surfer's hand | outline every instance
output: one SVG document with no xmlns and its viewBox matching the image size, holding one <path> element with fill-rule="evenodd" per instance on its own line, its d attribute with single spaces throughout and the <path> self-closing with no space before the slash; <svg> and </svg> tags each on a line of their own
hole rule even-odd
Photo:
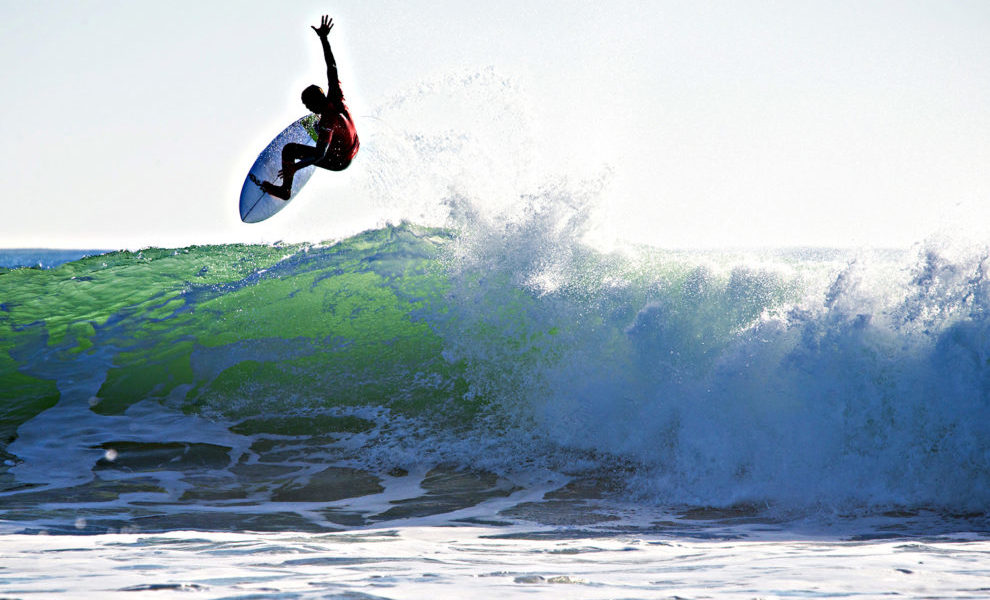
<svg viewBox="0 0 990 600">
<path fill-rule="evenodd" d="M 327 37 L 329 33 L 333 26 L 332 19 L 328 15 L 324 15 L 322 18 L 320 27 L 310 26 L 316 32 L 319 37 L 323 38 Z"/>
</svg>

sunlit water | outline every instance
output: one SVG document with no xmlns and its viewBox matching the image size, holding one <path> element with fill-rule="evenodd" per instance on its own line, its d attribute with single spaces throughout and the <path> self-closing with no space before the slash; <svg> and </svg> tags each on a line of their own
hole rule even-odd
<svg viewBox="0 0 990 600">
<path fill-rule="evenodd" d="M 342 598 L 531 597 L 535 594 L 580 598 L 821 598 L 830 597 L 873 598 L 882 596 L 986 598 L 990 542 L 967 539 L 894 540 L 869 542 L 804 539 L 776 540 L 699 540 L 674 536 L 627 534 L 597 536 L 593 534 L 540 536 L 528 530 L 519 538 L 512 527 L 402 527 L 335 534 L 171 532 L 157 535 L 119 534 L 92 536 L 3 536 L 3 594 L 18 597 L 132 598 L 138 596 L 223 598 Z"/>
</svg>

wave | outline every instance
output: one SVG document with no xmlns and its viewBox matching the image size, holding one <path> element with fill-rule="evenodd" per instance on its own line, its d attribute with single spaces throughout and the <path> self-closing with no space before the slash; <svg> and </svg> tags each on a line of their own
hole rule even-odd
<svg viewBox="0 0 990 600">
<path fill-rule="evenodd" d="M 435 464 L 457 465 L 525 480 L 540 474 L 608 478 L 621 497 L 652 505 L 730 506 L 744 504 L 803 510 L 880 510 L 897 507 L 985 513 L 990 505 L 990 284 L 987 248 L 962 248 L 933 240 L 904 251 L 814 249 L 692 252 L 620 245 L 606 252 L 590 242 L 611 175 L 608 167 L 579 177 L 535 168 L 546 161 L 528 124 L 526 94 L 492 70 L 438 79 L 397 95 L 362 123 L 362 162 L 353 179 L 384 217 L 420 222 L 381 226 L 333 244 L 221 245 L 108 253 L 48 268 L 0 271 L 0 487 L 84 485 L 122 448 L 143 448 L 131 485 L 145 491 L 151 456 L 166 457 L 156 486 L 201 499 L 217 493 L 219 474 L 167 478 L 168 465 L 196 462 L 228 474 L 264 463 L 308 476 L 307 464 L 330 463 L 377 473 L 424 470 Z M 272 497 L 272 466 L 258 482 L 250 476 L 243 497 Z"/>
<path fill-rule="evenodd" d="M 988 342 L 986 254 L 957 255 L 933 245 L 906 252 L 779 251 L 757 254 L 639 250 L 605 254 L 579 242 L 581 207 L 555 201 L 559 188 L 531 200 L 527 218 L 506 225 L 475 221 L 461 231 L 402 225 L 373 230 L 330 246 L 214 246 L 122 252 L 87 258 L 49 270 L 18 269 L 0 275 L 0 384 L 8 479 L 52 482 L 60 473 L 38 457 L 51 450 L 49 437 L 32 434 L 45 415 L 74 406 L 72 420 L 142 415 L 151 403 L 182 417 L 172 430 L 147 433 L 163 444 L 221 435 L 293 435 L 319 440 L 346 419 L 379 427 L 347 458 L 369 467 L 447 461 L 504 473 L 527 469 L 551 469 L 565 473 L 610 472 L 620 478 L 623 495 L 653 504 L 727 505 L 757 502 L 786 507 L 870 508 L 896 506 L 983 511 L 990 500 L 990 346 Z M 103 421 L 104 441 L 129 439 L 116 421 Z M 99 436 L 79 445 L 97 447 Z"/>
</svg>

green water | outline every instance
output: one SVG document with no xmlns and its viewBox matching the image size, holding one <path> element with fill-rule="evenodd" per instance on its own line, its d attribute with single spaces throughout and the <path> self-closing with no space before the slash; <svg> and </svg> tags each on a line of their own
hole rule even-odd
<svg viewBox="0 0 990 600">
<path fill-rule="evenodd" d="M 447 285 L 436 259 L 447 232 L 404 226 L 368 232 L 330 247 L 231 245 L 119 252 L 88 258 L 50 270 L 18 269 L 0 274 L 0 432 L 9 443 L 18 425 L 59 401 L 59 378 L 67 376 L 66 364 L 82 364 L 97 351 L 113 353 L 112 364 L 98 393 L 90 401 L 95 411 L 106 414 L 121 413 L 137 401 L 149 399 L 177 406 L 184 411 L 215 414 L 234 419 L 295 412 L 341 405 L 376 404 L 403 410 L 422 410 L 462 385 L 455 366 L 440 358 L 441 341 L 419 314 L 437 311 Z M 252 420 L 252 429 L 293 429 L 284 419 Z"/>
</svg>

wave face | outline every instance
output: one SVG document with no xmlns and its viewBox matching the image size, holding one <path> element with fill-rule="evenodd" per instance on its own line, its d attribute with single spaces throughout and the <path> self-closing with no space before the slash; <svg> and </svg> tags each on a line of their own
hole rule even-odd
<svg viewBox="0 0 990 600">
<path fill-rule="evenodd" d="M 116 253 L 82 259 L 50 270 L 20 269 L 0 274 L 0 429 L 4 442 L 4 489 L 74 489 L 100 479 L 168 489 L 163 473 L 192 461 L 208 465 L 213 475 L 170 479 L 187 498 L 203 498 L 244 465 L 304 451 L 308 461 L 344 465 L 375 473 L 447 463 L 519 479 L 520 473 L 609 474 L 622 497 L 646 504 L 708 506 L 758 504 L 793 509 L 873 510 L 900 507 L 983 513 L 990 504 L 990 344 L 988 257 L 931 245 L 908 252 L 781 251 L 760 253 L 631 251 L 603 254 L 578 241 L 581 219 L 572 197 L 562 204 L 560 187 L 530 198 L 525 218 L 495 225 L 458 208 L 467 226 L 458 230 L 389 225 L 329 246 L 212 246 Z M 258 474 L 251 494 L 267 502 L 279 493 Z M 134 447 L 143 449 L 127 468 L 110 463 Z M 154 456 L 170 457 L 154 468 L 139 468 Z"/>
</svg>

